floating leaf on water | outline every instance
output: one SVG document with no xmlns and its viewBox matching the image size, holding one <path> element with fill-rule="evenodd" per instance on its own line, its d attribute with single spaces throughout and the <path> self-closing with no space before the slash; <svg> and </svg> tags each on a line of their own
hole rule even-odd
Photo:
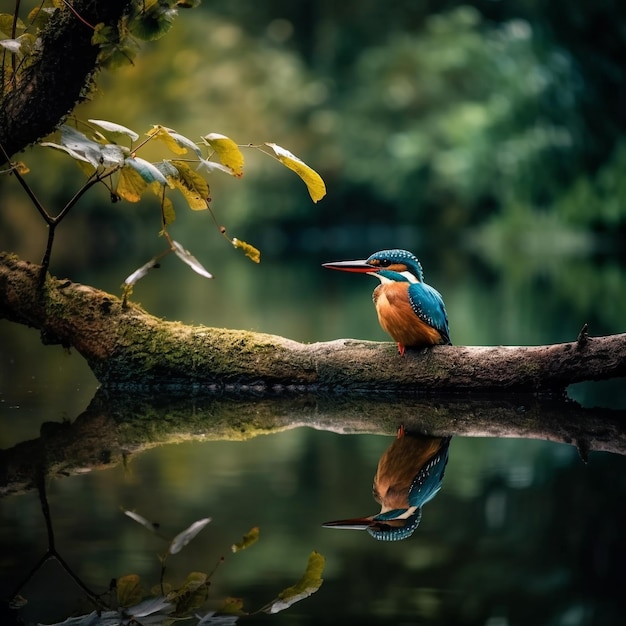
<svg viewBox="0 0 626 626">
<path fill-rule="evenodd" d="M 280 162 L 293 171 L 304 181 L 311 197 L 314 202 L 317 202 L 326 195 L 326 188 L 323 180 L 318 173 L 297 157 L 287 150 L 273 143 L 264 144 L 271 148 Z"/>
<path fill-rule="evenodd" d="M 136 141 L 139 137 L 138 133 L 122 125 L 104 120 L 90 119 L 89 118 L 88 122 L 110 133 L 117 135 L 124 135 L 130 137 L 131 141 Z"/>
<path fill-rule="evenodd" d="M 234 247 L 240 249 L 244 252 L 246 256 L 256 263 L 260 263 L 260 258 L 261 254 L 260 251 L 250 244 L 236 238 L 233 238 L 231 241 Z"/>
<path fill-rule="evenodd" d="M 233 175 L 237 177 L 243 176 L 244 157 L 236 143 L 228 137 L 217 133 L 211 133 L 203 137 L 207 144 L 211 146 L 217 154 L 222 164 L 231 170 Z"/>
<path fill-rule="evenodd" d="M 321 575 L 323 571 L 325 563 L 324 557 L 316 551 L 311 552 L 305 572 L 301 579 L 294 585 L 282 591 L 275 600 L 262 609 L 268 613 L 277 613 L 291 606 L 295 603 L 315 593 L 321 586 L 323 582 Z"/>
<path fill-rule="evenodd" d="M 258 541 L 259 537 L 259 527 L 254 527 L 244 535 L 241 541 L 232 545 L 231 548 L 232 552 L 236 553 L 249 547 Z"/>
<path fill-rule="evenodd" d="M 177 535 L 172 541 L 168 550 L 170 554 L 176 554 L 194 538 L 207 524 L 211 522 L 211 518 L 204 518 L 195 522 L 188 528 Z"/>
</svg>

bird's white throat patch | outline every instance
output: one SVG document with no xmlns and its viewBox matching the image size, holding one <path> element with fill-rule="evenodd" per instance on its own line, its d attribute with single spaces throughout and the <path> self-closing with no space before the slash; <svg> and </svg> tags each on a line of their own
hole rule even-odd
<svg viewBox="0 0 626 626">
<path fill-rule="evenodd" d="M 415 283 L 419 282 L 417 278 L 412 274 L 408 270 L 403 272 L 396 272 L 408 280 L 407 281 L 411 283 Z M 389 284 L 398 281 L 395 281 L 379 273 L 375 272 L 374 271 L 373 275 L 380 280 L 381 284 Z"/>
</svg>

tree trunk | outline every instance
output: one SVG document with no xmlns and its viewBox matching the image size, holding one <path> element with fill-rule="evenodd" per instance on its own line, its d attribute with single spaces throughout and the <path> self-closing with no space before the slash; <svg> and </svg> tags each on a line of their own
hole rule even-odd
<svg viewBox="0 0 626 626">
<path fill-rule="evenodd" d="M 55 130 L 63 119 L 69 114 L 79 100 L 87 97 L 90 82 L 95 70 L 99 47 L 91 43 L 94 26 L 100 23 L 116 25 L 129 5 L 131 0 L 76 0 L 71 3 L 74 11 L 67 8 L 57 10 L 42 33 L 38 47 L 37 56 L 29 67 L 21 73 L 18 84 L 0 94 L 0 145 L 9 157 Z M 6 160 L 0 150 L 0 164 Z"/>
<path fill-rule="evenodd" d="M 626 334 L 592 338 L 581 332 L 577 342 L 531 347 L 485 347 L 441 346 L 408 352 L 403 358 L 398 355 L 394 344 L 344 339 L 323 343 L 303 344 L 277 336 L 251 332 L 185 325 L 156 318 L 133 304 L 125 305 L 119 298 L 91 287 L 47 276 L 43 289 L 38 288 L 40 267 L 2 252 L 0 256 L 0 317 L 39 329 L 44 343 L 74 347 L 86 359 L 97 378 L 104 386 L 131 389 L 170 389 L 195 387 L 207 392 L 234 391 L 239 393 L 282 394 L 297 391 L 421 393 L 472 391 L 562 392 L 570 383 L 626 376 Z"/>
</svg>

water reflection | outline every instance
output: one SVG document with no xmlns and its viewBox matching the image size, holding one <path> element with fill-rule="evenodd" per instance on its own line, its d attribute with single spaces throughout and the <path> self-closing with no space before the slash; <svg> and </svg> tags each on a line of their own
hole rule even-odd
<svg viewBox="0 0 626 626">
<path fill-rule="evenodd" d="M 440 489 L 448 459 L 450 437 L 441 438 L 429 437 L 407 430 L 401 425 L 393 442 L 380 458 L 374 479 L 372 491 L 373 498 L 381 505 L 380 513 L 366 517 L 345 519 L 324 523 L 327 528 L 365 530 L 375 539 L 383 541 L 398 541 L 410 537 L 418 526 L 422 516 L 422 507 L 436 496 Z"/>
</svg>

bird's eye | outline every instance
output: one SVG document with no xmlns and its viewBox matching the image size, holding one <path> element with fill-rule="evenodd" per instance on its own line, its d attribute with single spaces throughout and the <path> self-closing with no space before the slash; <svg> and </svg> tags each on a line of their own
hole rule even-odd
<svg viewBox="0 0 626 626">
<path fill-rule="evenodd" d="M 388 267 L 391 263 L 392 262 L 388 259 L 381 259 L 379 264 L 383 267 Z"/>
</svg>

